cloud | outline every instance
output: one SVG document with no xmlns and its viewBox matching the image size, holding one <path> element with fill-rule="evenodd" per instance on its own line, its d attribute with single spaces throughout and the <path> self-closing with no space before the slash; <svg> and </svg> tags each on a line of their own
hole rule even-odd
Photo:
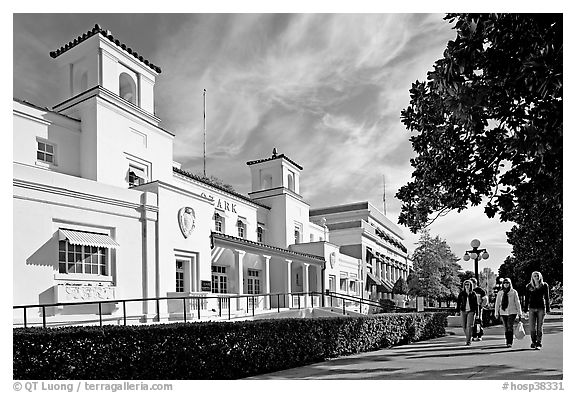
<svg viewBox="0 0 576 393">
<path fill-rule="evenodd" d="M 437 14 L 169 14 L 132 16 L 87 14 L 73 17 L 62 15 L 37 17 L 38 28 L 25 17 L 15 18 L 14 80 L 15 92 L 41 105 L 54 105 L 48 99 L 55 86 L 57 68 L 47 54 L 59 44 L 90 28 L 94 19 L 163 68 L 155 85 L 156 115 L 162 119 L 162 126 L 175 133 L 174 158 L 182 163 L 184 169 L 201 172 L 203 147 L 203 89 L 207 89 L 207 172 L 219 177 L 245 194 L 250 191 L 250 172 L 244 162 L 270 156 L 273 146 L 304 167 L 300 185 L 305 200 L 315 207 L 368 200 L 379 209 L 382 205 L 382 175 L 386 175 L 387 211 L 389 218 L 396 222 L 401 204 L 393 196 L 411 177 L 409 159 L 413 154 L 409 140 L 410 134 L 400 122 L 400 113 L 409 103 L 409 88 L 416 79 L 423 80 L 437 59 L 441 58 L 447 41 L 454 38 L 454 30 Z M 461 255 L 469 244 L 471 232 L 493 249 L 506 251 L 505 226 L 486 218 L 479 208 L 445 217 L 432 226 L 432 231 L 449 241 L 457 255 Z M 403 227 L 409 250 L 417 238 Z M 36 92 L 42 98 L 40 102 L 32 98 Z M 135 29 L 148 24 L 146 29 Z"/>
</svg>

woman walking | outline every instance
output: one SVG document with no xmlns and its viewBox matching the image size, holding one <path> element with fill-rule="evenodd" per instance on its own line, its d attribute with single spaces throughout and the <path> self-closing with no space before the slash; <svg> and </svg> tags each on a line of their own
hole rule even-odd
<svg viewBox="0 0 576 393">
<path fill-rule="evenodd" d="M 472 332 L 475 316 L 479 312 L 478 298 L 476 294 L 473 290 L 473 286 L 471 280 L 465 280 L 463 283 L 463 290 L 459 293 L 457 301 L 457 312 L 461 315 L 462 325 L 465 334 L 467 346 L 471 345 Z"/>
<path fill-rule="evenodd" d="M 498 292 L 495 304 L 495 315 L 497 319 L 501 317 L 504 324 L 505 330 L 506 347 L 512 347 L 514 336 L 514 322 L 517 316 L 520 317 L 521 311 L 522 310 L 518 294 L 516 290 L 512 288 L 511 280 L 508 278 L 504 278 L 502 285 L 502 289 Z"/>
<path fill-rule="evenodd" d="M 524 311 L 528 311 L 531 338 L 532 342 L 530 347 L 539 351 L 542 346 L 543 324 L 546 313 L 550 313 L 549 290 L 548 284 L 543 281 L 543 277 L 541 273 L 537 271 L 532 273 L 530 282 L 526 288 L 526 299 L 524 307 Z"/>
</svg>

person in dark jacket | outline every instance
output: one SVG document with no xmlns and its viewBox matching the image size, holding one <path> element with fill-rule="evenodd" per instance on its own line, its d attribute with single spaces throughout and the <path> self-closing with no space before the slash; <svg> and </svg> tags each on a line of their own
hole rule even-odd
<svg viewBox="0 0 576 393">
<path fill-rule="evenodd" d="M 532 273 L 530 282 L 526 287 L 526 297 L 523 311 L 528 312 L 531 339 L 532 341 L 531 348 L 538 350 L 542 349 L 543 324 L 546 313 L 550 313 L 549 288 L 547 283 L 544 282 L 542 274 L 537 271 Z"/>
<path fill-rule="evenodd" d="M 463 283 L 463 290 L 459 293 L 457 301 L 457 311 L 462 318 L 462 327 L 464 331 L 466 339 L 466 344 L 467 346 L 471 345 L 471 340 L 472 332 L 475 316 L 479 310 L 478 296 L 473 290 L 473 283 L 469 280 L 465 280 Z"/>
<path fill-rule="evenodd" d="M 473 290 L 478 296 L 479 308 L 479 312 L 476 316 L 474 324 L 474 328 L 472 330 L 472 341 L 482 341 L 483 331 L 483 322 L 482 318 L 483 308 L 488 304 L 488 300 L 485 290 L 478 286 L 477 279 L 473 277 L 469 279 L 473 285 Z M 476 326 L 478 324 L 480 328 L 477 331 Z"/>
</svg>

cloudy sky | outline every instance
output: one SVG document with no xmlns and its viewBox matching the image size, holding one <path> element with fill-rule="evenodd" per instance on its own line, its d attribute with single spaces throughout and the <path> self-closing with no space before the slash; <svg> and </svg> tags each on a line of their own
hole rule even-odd
<svg viewBox="0 0 576 393">
<path fill-rule="evenodd" d="M 423 80 L 435 61 L 441 57 L 448 41 L 455 37 L 455 32 L 440 14 L 15 14 L 13 20 L 13 96 L 49 108 L 57 104 L 52 98 L 54 90 L 59 88 L 57 66 L 48 53 L 90 29 L 97 23 L 162 69 L 155 88 L 157 116 L 162 119 L 161 126 L 175 134 L 174 159 L 191 172 L 202 173 L 203 111 L 202 90 L 207 89 L 207 174 L 219 177 L 245 195 L 250 191 L 250 173 L 245 161 L 269 157 L 274 147 L 304 167 L 301 179 L 301 195 L 315 208 L 367 200 L 382 209 L 383 175 L 386 179 L 387 216 L 396 223 L 401 205 L 393 196 L 411 177 L 410 159 L 413 155 L 408 132 L 400 122 L 400 111 L 409 104 L 409 88 L 415 80 Z M 479 238 L 492 256 L 480 265 L 496 270 L 510 252 L 505 233 L 511 226 L 485 217 L 480 207 L 459 214 L 451 213 L 431 226 L 431 233 L 446 239 L 455 254 L 461 257 L 473 238 Z M 411 251 L 418 237 L 403 227 L 407 246 Z M 473 270 L 473 263 L 461 261 L 464 270 Z"/>
</svg>

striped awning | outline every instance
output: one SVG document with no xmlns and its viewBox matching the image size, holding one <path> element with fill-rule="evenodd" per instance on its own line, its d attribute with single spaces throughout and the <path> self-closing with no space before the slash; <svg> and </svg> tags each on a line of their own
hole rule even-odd
<svg viewBox="0 0 576 393">
<path fill-rule="evenodd" d="M 377 291 L 387 293 L 391 293 L 393 289 L 393 285 L 389 282 L 385 280 L 381 280 L 381 285 L 378 285 L 377 287 Z"/>
<path fill-rule="evenodd" d="M 378 278 L 373 274 L 371 272 L 367 272 L 367 278 L 374 282 L 373 283 L 377 285 L 381 285 L 381 280 Z"/>
<path fill-rule="evenodd" d="M 117 249 L 121 246 L 108 235 L 88 232 L 78 231 L 66 229 L 60 229 L 59 234 L 60 240 L 67 239 L 71 244 L 97 247 L 101 247 Z"/>
</svg>

